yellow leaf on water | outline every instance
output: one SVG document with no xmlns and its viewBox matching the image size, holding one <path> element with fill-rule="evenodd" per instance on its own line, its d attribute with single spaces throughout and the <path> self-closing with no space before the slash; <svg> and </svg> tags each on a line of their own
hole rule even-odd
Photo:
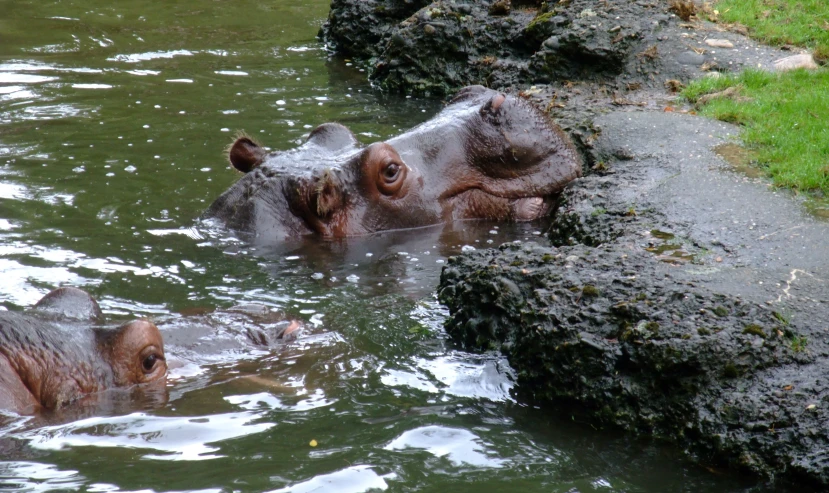
<svg viewBox="0 0 829 493">
<path fill-rule="evenodd" d="M 315 447 L 319 444 L 318 443 L 316 440 L 312 439 L 309 443 L 309 444 L 311 447 Z"/>
</svg>

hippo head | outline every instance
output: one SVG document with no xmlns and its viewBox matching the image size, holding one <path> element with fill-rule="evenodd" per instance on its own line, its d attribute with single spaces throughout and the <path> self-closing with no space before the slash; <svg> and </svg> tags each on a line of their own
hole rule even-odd
<svg viewBox="0 0 829 493">
<path fill-rule="evenodd" d="M 566 136 L 542 113 L 526 101 L 479 86 L 463 88 L 438 116 L 392 139 L 361 147 L 346 126 L 327 122 L 313 130 L 304 144 L 288 151 L 268 152 L 247 137 L 239 137 L 229 150 L 230 164 L 246 174 L 211 205 L 205 216 L 217 218 L 233 229 L 249 232 L 266 241 L 313 233 L 329 238 L 369 234 L 376 231 L 419 227 L 458 219 L 531 220 L 548 214 L 563 186 L 581 174 L 580 158 Z"/>
<path fill-rule="evenodd" d="M 90 327 L 86 316 L 74 317 L 83 311 L 83 305 L 68 317 L 56 316 L 73 300 L 85 304 L 92 299 L 84 290 L 64 290 L 51 293 L 30 313 L 0 312 L 0 408 L 30 415 L 44 409 L 58 409 L 69 403 L 106 389 L 131 387 L 135 385 L 156 382 L 164 384 L 167 368 L 161 334 L 156 326 L 147 320 L 140 319 L 115 328 Z"/>
<path fill-rule="evenodd" d="M 128 323 L 115 330 L 101 331 L 97 333 L 97 344 L 101 357 L 108 363 L 112 370 L 113 380 L 113 385 L 117 387 L 128 387 L 133 385 L 146 383 L 162 379 L 166 374 L 167 368 L 162 337 L 158 328 L 152 323 L 144 319 L 139 319 Z"/>
</svg>

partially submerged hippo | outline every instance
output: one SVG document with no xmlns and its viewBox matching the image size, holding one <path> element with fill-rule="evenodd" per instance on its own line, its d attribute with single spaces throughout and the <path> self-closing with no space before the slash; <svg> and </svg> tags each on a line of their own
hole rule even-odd
<svg viewBox="0 0 829 493">
<path fill-rule="evenodd" d="M 133 385 L 164 380 L 167 368 L 161 335 L 156 326 L 147 320 L 139 319 L 115 329 L 93 328 L 89 324 L 101 321 L 101 311 L 94 299 L 87 292 L 73 288 L 61 288 L 48 293 L 29 313 L 0 312 L 0 409 L 29 415 L 44 409 L 55 409 L 89 394 L 116 387 L 128 387 Z"/>
<path fill-rule="evenodd" d="M 445 109 L 434 118 L 394 138 L 362 147 L 348 128 L 336 123 L 323 124 L 312 131 L 306 143 L 294 149 L 269 153 L 247 137 L 239 137 L 229 150 L 231 165 L 247 174 L 214 202 L 205 214 L 218 219 L 234 229 L 253 233 L 266 242 L 314 232 L 326 237 L 356 236 L 383 230 L 420 227 L 459 219 L 530 220 L 549 214 L 556 198 L 565 185 L 582 174 L 579 155 L 562 131 L 529 102 L 479 86 L 470 86 L 460 91 Z"/>
</svg>

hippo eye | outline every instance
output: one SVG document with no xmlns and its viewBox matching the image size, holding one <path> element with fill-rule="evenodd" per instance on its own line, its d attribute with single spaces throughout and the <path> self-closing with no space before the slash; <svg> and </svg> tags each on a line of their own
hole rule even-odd
<svg viewBox="0 0 829 493">
<path fill-rule="evenodd" d="M 379 142 L 370 145 L 362 154 L 360 158 L 360 165 L 363 171 L 362 176 L 368 191 L 375 188 L 384 196 L 396 199 L 406 195 L 406 189 L 405 185 L 408 172 L 408 168 L 394 148 L 387 143 Z"/>
<path fill-rule="evenodd" d="M 147 356 L 142 362 L 142 366 L 146 374 L 147 373 L 151 373 L 155 368 L 159 362 L 164 358 L 154 353 Z"/>
<path fill-rule="evenodd" d="M 382 172 L 384 180 L 388 183 L 393 183 L 398 177 L 400 173 L 401 167 L 399 164 L 392 162 L 384 168 L 383 172 Z"/>
<path fill-rule="evenodd" d="M 402 187 L 406 174 L 406 166 L 395 161 L 390 161 L 382 167 L 379 173 L 378 189 L 385 195 L 394 195 L 398 193 Z"/>
</svg>

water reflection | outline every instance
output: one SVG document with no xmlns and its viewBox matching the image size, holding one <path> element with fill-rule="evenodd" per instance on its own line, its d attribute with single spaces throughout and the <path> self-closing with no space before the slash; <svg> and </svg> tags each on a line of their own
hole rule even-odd
<svg viewBox="0 0 829 493">
<path fill-rule="evenodd" d="M 381 378 L 382 383 L 390 387 L 404 386 L 438 395 L 446 394 L 450 396 L 486 399 L 496 402 L 513 402 L 510 392 L 513 386 L 514 375 L 505 358 L 492 355 L 478 359 L 467 353 L 453 353 L 446 355 L 440 353 L 431 357 L 416 358 L 414 362 L 416 367 L 415 371 L 390 368 L 385 370 Z M 427 402 L 434 403 L 436 399 L 431 399 Z"/>
<path fill-rule="evenodd" d="M 58 426 L 47 426 L 35 431 L 20 433 L 16 438 L 27 440 L 31 447 L 42 450 L 59 450 L 71 447 L 92 447 L 138 449 L 144 451 L 143 459 L 189 461 L 215 459 L 223 456 L 217 453 L 221 448 L 209 444 L 229 439 L 262 432 L 275 425 L 255 422 L 259 417 L 256 413 L 242 412 L 190 417 L 161 417 L 138 413 L 115 417 L 93 417 Z"/>
<path fill-rule="evenodd" d="M 319 475 L 307 481 L 267 492 L 268 493 L 307 493 L 323 491 L 335 491 L 343 493 L 359 493 L 368 491 L 387 490 L 388 486 L 386 479 L 394 479 L 394 475 L 379 476 L 369 465 L 358 465 L 328 474 Z"/>
<path fill-rule="evenodd" d="M 476 435 L 468 430 L 438 426 L 427 426 L 405 432 L 384 447 L 386 450 L 397 451 L 410 449 L 423 450 L 437 457 L 445 457 L 456 467 L 467 465 L 482 467 L 499 468 L 505 465 L 503 460 L 491 457 L 492 453 L 486 454 L 486 447 L 481 444 L 481 439 Z"/>
<path fill-rule="evenodd" d="M 78 490 L 86 484 L 86 479 L 73 470 L 61 470 L 56 466 L 33 462 L 15 461 L 0 462 L 0 490 L 23 492 L 40 492 Z"/>
</svg>

